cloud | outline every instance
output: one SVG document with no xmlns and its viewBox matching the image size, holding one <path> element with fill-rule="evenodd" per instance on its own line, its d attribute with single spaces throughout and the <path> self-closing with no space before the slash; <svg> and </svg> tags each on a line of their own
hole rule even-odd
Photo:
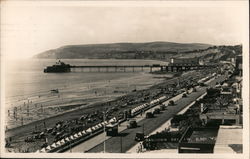
<svg viewBox="0 0 250 159">
<path fill-rule="evenodd" d="M 236 44 L 240 43 L 244 34 L 244 22 L 247 15 L 245 5 L 221 5 L 215 6 L 213 1 L 213 5 L 203 6 L 176 7 L 166 5 L 158 6 L 118 6 L 97 6 L 93 5 L 89 6 L 59 6 L 47 6 L 29 5 L 25 6 L 11 5 L 4 7 L 3 14 L 2 27 L 4 32 L 3 37 L 3 49 L 5 54 L 18 57 L 29 57 L 43 51 L 59 47 L 63 45 L 99 43 L 120 42 L 135 42 L 158 41 L 184 42 L 191 43 L 196 42 L 214 44 Z"/>
</svg>

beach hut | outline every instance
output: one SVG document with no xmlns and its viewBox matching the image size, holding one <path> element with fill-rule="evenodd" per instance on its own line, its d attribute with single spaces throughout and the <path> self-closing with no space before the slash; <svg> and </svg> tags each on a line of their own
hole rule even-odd
<svg viewBox="0 0 250 159">
<path fill-rule="evenodd" d="M 40 150 L 38 150 L 34 153 L 40 153 Z"/>
<path fill-rule="evenodd" d="M 82 136 L 82 133 L 80 132 L 77 134 L 80 136 Z"/>
<path fill-rule="evenodd" d="M 82 132 L 83 135 L 87 133 L 86 132 L 84 129 Z"/>
<path fill-rule="evenodd" d="M 65 139 L 66 142 L 69 142 L 70 140 L 67 136 Z"/>
<path fill-rule="evenodd" d="M 67 139 L 63 139 L 60 141 L 61 145 L 65 144 L 65 140 Z"/>
<path fill-rule="evenodd" d="M 51 148 L 56 148 L 57 147 L 56 143 L 53 143 L 51 146 Z"/>
<path fill-rule="evenodd" d="M 40 150 L 41 153 L 45 153 L 46 151 L 46 149 L 44 148 Z"/>
<path fill-rule="evenodd" d="M 72 134 L 69 138 L 70 140 L 74 140 L 74 136 Z"/>
<path fill-rule="evenodd" d="M 73 135 L 74 138 L 78 138 L 79 136 L 76 134 Z"/>
<path fill-rule="evenodd" d="M 92 133 L 91 127 L 90 129 L 89 127 L 86 131 L 86 132 L 91 133 Z"/>
<path fill-rule="evenodd" d="M 51 146 L 49 145 L 44 149 L 47 151 L 51 150 Z"/>
<path fill-rule="evenodd" d="M 117 121 L 115 117 L 111 119 L 110 118 L 109 123 L 116 122 Z"/>
<path fill-rule="evenodd" d="M 96 128 L 94 126 L 91 128 L 93 132 L 94 130 L 95 132 Z"/>
<path fill-rule="evenodd" d="M 55 145 L 60 146 L 61 144 L 61 142 L 59 141 L 55 143 L 57 144 Z"/>
<path fill-rule="evenodd" d="M 104 126 L 100 123 L 97 125 L 100 127 Z"/>
<path fill-rule="evenodd" d="M 95 127 L 97 131 L 100 127 L 98 125 L 95 126 Z"/>
<path fill-rule="evenodd" d="M 107 125 L 109 123 L 106 121 L 104 121 L 104 124 Z"/>
</svg>

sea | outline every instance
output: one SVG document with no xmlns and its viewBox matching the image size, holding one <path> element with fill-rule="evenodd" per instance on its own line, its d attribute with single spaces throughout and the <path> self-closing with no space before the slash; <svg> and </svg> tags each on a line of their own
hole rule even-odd
<svg viewBox="0 0 250 159">
<path fill-rule="evenodd" d="M 46 66 L 51 66 L 58 61 L 54 59 L 24 59 L 20 60 L 11 60 L 5 61 L 4 73 L 3 80 L 5 87 L 4 93 L 6 118 L 6 125 L 10 128 L 26 124 L 30 122 L 72 110 L 76 104 L 86 106 L 93 103 L 112 99 L 130 92 L 135 89 L 145 89 L 155 84 L 162 82 L 167 75 L 160 75 L 150 74 L 148 69 L 141 70 L 141 68 L 137 68 L 134 72 L 128 69 L 126 71 L 122 70 L 115 72 L 111 70 L 107 73 L 105 69 L 100 71 L 89 72 L 89 70 L 75 70 L 69 73 L 44 73 L 43 71 Z M 62 61 L 68 64 L 77 66 L 86 65 L 142 65 L 163 64 L 167 64 L 167 61 L 145 60 L 128 60 L 106 59 L 63 59 Z M 58 89 L 59 93 L 52 93 L 53 89 Z"/>
</svg>

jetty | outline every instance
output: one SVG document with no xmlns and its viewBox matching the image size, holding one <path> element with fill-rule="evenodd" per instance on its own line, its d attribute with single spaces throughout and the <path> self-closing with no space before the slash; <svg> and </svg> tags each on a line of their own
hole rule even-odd
<svg viewBox="0 0 250 159">
<path fill-rule="evenodd" d="M 197 70 L 213 68 L 219 66 L 216 64 L 205 64 L 202 62 L 197 58 L 180 58 L 176 59 L 172 58 L 169 64 L 162 65 L 158 64 L 146 65 L 107 65 L 109 64 L 103 65 L 76 65 L 66 64 L 60 61 L 58 65 L 48 66 L 45 70 L 44 72 L 47 73 L 76 72 L 106 72 L 104 73 L 111 72 L 153 72 L 157 71 L 164 72 L 180 72 L 193 70 Z M 46 70 L 51 70 L 49 71 Z"/>
</svg>

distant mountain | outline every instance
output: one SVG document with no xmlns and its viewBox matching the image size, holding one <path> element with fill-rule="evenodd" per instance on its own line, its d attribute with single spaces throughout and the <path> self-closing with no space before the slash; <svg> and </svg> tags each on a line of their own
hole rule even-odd
<svg viewBox="0 0 250 159">
<path fill-rule="evenodd" d="M 203 50 L 208 48 L 213 45 L 198 43 L 184 43 L 162 42 L 149 42 L 147 43 L 120 43 L 100 44 L 78 45 L 72 45 L 64 46 L 59 48 L 46 51 L 34 56 L 36 58 L 59 59 L 79 59 L 83 58 L 96 59 L 111 59 L 109 58 L 118 59 L 164 59 L 178 55 L 195 51 Z"/>
</svg>

